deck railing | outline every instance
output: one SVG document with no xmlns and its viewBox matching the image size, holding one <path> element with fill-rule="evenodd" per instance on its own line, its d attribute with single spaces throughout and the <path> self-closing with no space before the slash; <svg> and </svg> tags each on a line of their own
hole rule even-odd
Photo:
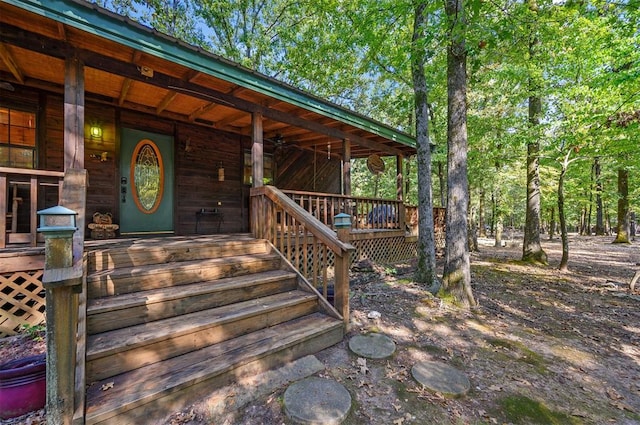
<svg viewBox="0 0 640 425">
<path fill-rule="evenodd" d="M 339 213 L 346 213 L 352 216 L 352 229 L 356 230 L 369 229 L 405 230 L 405 207 L 403 201 L 378 198 L 358 197 L 334 194 L 287 190 L 281 190 L 303 208 L 328 226 L 333 226 L 333 217 Z"/>
<path fill-rule="evenodd" d="M 342 316 L 346 326 L 349 320 L 349 276 L 350 254 L 355 248 L 339 239 L 334 231 L 275 187 L 270 185 L 251 189 L 251 227 L 255 237 L 268 239 L 306 279 L 327 299 L 330 294 L 328 270 L 332 264 L 334 269 L 333 284 L 334 306 Z"/>
<path fill-rule="evenodd" d="M 54 188 L 55 195 L 49 206 L 57 204 L 61 194 L 64 172 L 0 167 L 0 249 L 5 248 L 8 243 L 28 244 L 35 247 L 37 243 L 37 210 L 45 207 L 46 188 Z"/>
</svg>

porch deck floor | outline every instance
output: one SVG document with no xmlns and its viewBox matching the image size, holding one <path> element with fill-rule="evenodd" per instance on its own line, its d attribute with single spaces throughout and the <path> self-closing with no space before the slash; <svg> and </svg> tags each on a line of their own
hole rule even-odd
<svg viewBox="0 0 640 425">
<path fill-rule="evenodd" d="M 254 239 L 252 235 L 248 233 L 235 233 L 231 234 L 188 235 L 181 236 L 165 235 L 142 236 L 99 240 L 86 240 L 84 244 L 86 253 L 102 249 L 134 247 L 137 249 L 144 249 L 145 247 L 172 246 L 186 245 L 195 242 L 244 241 Z M 44 244 L 42 243 L 35 247 L 27 246 L 23 244 L 8 245 L 6 248 L 0 249 L 0 261 L 4 258 L 44 255 Z"/>
</svg>

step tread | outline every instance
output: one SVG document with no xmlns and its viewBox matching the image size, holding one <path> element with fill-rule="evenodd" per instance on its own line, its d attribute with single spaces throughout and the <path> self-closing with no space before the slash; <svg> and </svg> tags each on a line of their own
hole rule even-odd
<svg viewBox="0 0 640 425">
<path fill-rule="evenodd" d="M 295 344 L 321 335 L 344 325 L 341 321 L 318 312 L 277 325 L 192 352 L 113 377 L 90 385 L 87 394 L 87 423 L 98 422 L 200 382 L 213 378 L 233 369 L 276 352 L 282 351 Z M 102 391 L 101 388 L 104 383 L 114 384 L 111 390 Z"/>
<path fill-rule="evenodd" d="M 297 274 L 284 270 L 271 270 L 273 271 L 262 272 L 245 275 L 183 285 L 168 287 L 88 300 L 87 315 L 98 314 L 169 301 L 207 294 L 212 294 L 234 289 L 240 289 L 275 281 L 295 278 Z"/>
<path fill-rule="evenodd" d="M 88 361 L 164 340 L 191 333 L 203 329 L 228 323 L 242 318 L 273 311 L 317 299 L 315 294 L 297 290 L 277 294 L 179 316 L 169 318 L 125 328 L 88 336 L 87 341 L 88 349 L 86 355 Z"/>
<path fill-rule="evenodd" d="M 87 284 L 98 282 L 105 278 L 116 279 L 121 277 L 128 278 L 139 276 L 148 275 L 162 274 L 168 271 L 187 270 L 191 269 L 196 270 L 208 267 L 214 267 L 218 265 L 233 263 L 239 263 L 244 264 L 269 260 L 280 258 L 276 253 L 263 253 L 261 254 L 253 254 L 207 259 L 203 259 L 156 264 L 142 265 L 97 271 L 87 276 Z"/>
<path fill-rule="evenodd" d="M 270 251 L 267 242 L 263 239 L 257 239 L 245 234 L 232 234 L 230 235 L 211 235 L 196 237 L 180 237 L 131 239 L 129 240 L 109 241 L 97 246 L 91 246 L 87 243 L 87 265 L 89 273 L 120 267 L 129 267 L 148 264 L 159 264 L 178 261 L 187 261 L 208 258 L 228 257 L 236 255 L 257 254 Z"/>
</svg>

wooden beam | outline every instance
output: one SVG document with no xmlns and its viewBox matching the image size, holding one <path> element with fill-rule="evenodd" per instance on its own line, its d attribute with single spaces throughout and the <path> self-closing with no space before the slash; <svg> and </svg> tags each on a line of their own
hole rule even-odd
<svg viewBox="0 0 640 425">
<path fill-rule="evenodd" d="M 201 72 L 199 71 L 193 70 L 189 70 L 187 73 L 186 77 L 185 75 L 185 80 L 191 82 L 201 75 Z"/>
<path fill-rule="evenodd" d="M 133 81 L 129 78 L 125 78 L 123 82 L 121 90 L 119 99 L 118 100 L 118 104 L 119 106 L 123 106 L 130 88 Z"/>
<path fill-rule="evenodd" d="M 166 109 L 169 104 L 174 100 L 177 95 L 177 93 L 173 91 L 170 90 L 165 96 L 156 109 L 156 114 L 160 115 L 159 114 Z"/>
<path fill-rule="evenodd" d="M 262 114 L 255 112 L 252 115 L 252 186 L 254 188 L 263 186 L 263 178 L 264 174 L 263 163 L 263 153 L 264 149 L 263 142 Z"/>
<path fill-rule="evenodd" d="M 227 117 L 217 121 L 216 124 L 218 126 L 225 126 L 246 117 L 247 116 L 247 112 L 243 111 L 238 111 L 240 112 L 233 113 L 228 116 Z"/>
<path fill-rule="evenodd" d="M 66 41 L 67 39 L 66 29 L 64 24 L 60 22 L 57 23 L 58 35 L 59 39 L 62 40 Z"/>
<path fill-rule="evenodd" d="M 84 64 L 78 57 L 69 57 L 65 63 L 65 82 L 64 105 L 64 170 L 73 169 L 84 169 L 84 122 L 85 118 L 84 113 L 85 106 L 84 93 Z"/>
<path fill-rule="evenodd" d="M 190 122 L 194 122 L 196 119 L 205 114 L 213 110 L 217 107 L 220 106 L 214 102 L 209 103 L 198 108 L 190 114 L 188 118 Z"/>
<path fill-rule="evenodd" d="M 16 62 L 13 56 L 4 43 L 0 43 L 0 57 L 16 80 L 22 84 L 24 84 L 24 76 L 22 72 Z"/>
</svg>

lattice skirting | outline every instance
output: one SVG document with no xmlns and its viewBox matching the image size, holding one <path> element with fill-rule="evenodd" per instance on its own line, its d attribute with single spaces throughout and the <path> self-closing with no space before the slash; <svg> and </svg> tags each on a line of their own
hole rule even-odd
<svg viewBox="0 0 640 425">
<path fill-rule="evenodd" d="M 22 325 L 36 325 L 44 323 L 45 319 L 45 292 L 41 281 L 43 274 L 42 270 L 19 272 L 0 275 L 0 338 L 7 336 L 16 334 Z"/>
<path fill-rule="evenodd" d="M 375 262 L 390 264 L 411 259 L 417 257 L 417 241 L 407 241 L 403 235 L 398 237 L 366 239 L 352 241 L 351 244 L 357 249 L 352 257 L 352 264 L 363 259 L 368 259 Z"/>
<path fill-rule="evenodd" d="M 361 260 L 366 259 L 376 262 L 390 264 L 408 260 L 417 257 L 417 241 L 413 240 L 408 240 L 403 236 L 392 237 L 365 239 L 354 240 L 350 242 L 356 249 L 351 258 L 351 265 Z M 309 243 L 306 247 L 306 252 L 304 252 L 302 244 L 289 246 L 285 244 L 283 253 L 290 261 L 296 267 L 311 281 L 314 273 L 312 262 L 311 260 L 314 256 L 313 245 Z M 328 251 L 326 256 L 320 255 L 320 263 L 316 268 L 319 282 L 323 280 L 321 275 L 323 270 L 328 270 L 328 280 L 333 278 L 334 258 L 333 253 Z M 305 256 L 307 261 L 305 264 Z"/>
</svg>

